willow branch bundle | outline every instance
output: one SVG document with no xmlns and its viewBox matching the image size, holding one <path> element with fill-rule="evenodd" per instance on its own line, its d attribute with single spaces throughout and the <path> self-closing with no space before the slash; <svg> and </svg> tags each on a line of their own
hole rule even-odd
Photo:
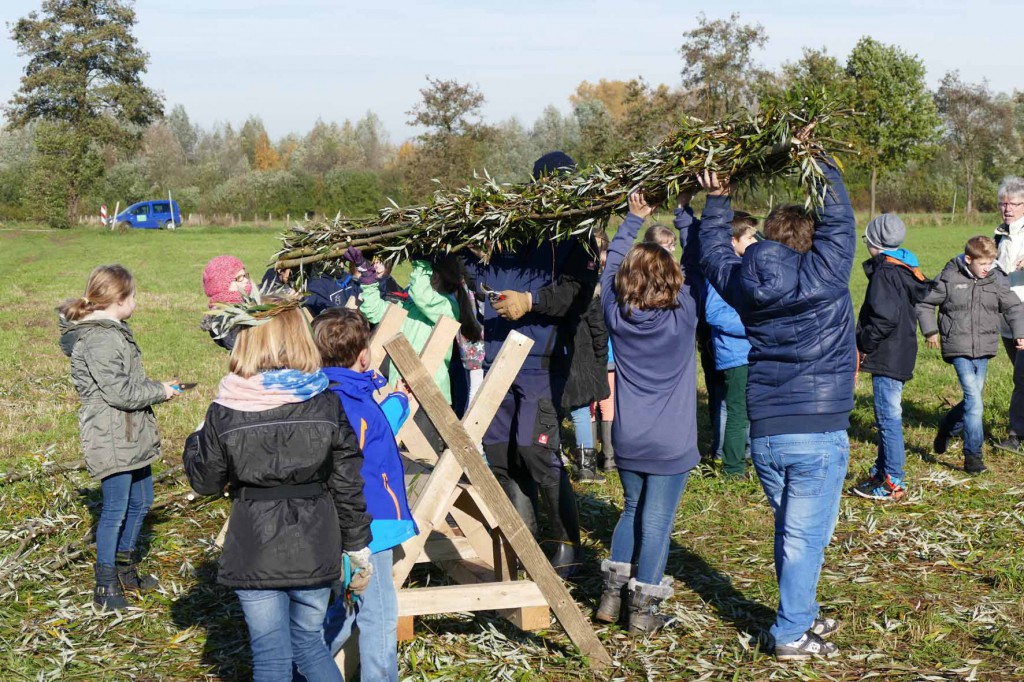
<svg viewBox="0 0 1024 682">
<path fill-rule="evenodd" d="M 697 175 L 706 169 L 730 177 L 733 185 L 754 184 L 779 178 L 796 178 L 808 206 L 821 204 L 825 191 L 820 164 L 822 155 L 834 155 L 849 148 L 836 137 L 851 114 L 824 93 L 766 104 L 756 113 L 748 113 L 713 124 L 687 117 L 677 131 L 655 146 L 609 166 L 592 166 L 576 173 L 560 173 L 525 184 L 498 183 L 484 172 L 478 183 L 452 191 L 438 190 L 426 206 L 399 207 L 394 202 L 371 219 L 350 219 L 342 217 L 295 226 L 282 235 L 283 248 L 276 256 L 278 269 L 339 260 L 351 245 L 391 262 L 408 258 L 410 251 L 438 253 L 491 245 L 503 251 L 542 238 L 562 240 L 585 234 L 604 224 L 612 213 L 626 209 L 627 194 L 640 187 L 651 204 L 683 191 L 698 190 Z"/>
</svg>

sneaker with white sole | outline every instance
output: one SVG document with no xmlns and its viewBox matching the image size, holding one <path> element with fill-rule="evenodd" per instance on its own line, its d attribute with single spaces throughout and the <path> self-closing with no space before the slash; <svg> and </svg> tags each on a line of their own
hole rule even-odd
<svg viewBox="0 0 1024 682">
<path fill-rule="evenodd" d="M 800 639 L 785 645 L 776 645 L 774 651 L 776 659 L 780 661 L 802 661 L 814 658 L 831 658 L 839 655 L 839 649 L 835 644 L 826 641 L 809 629 Z"/>
<path fill-rule="evenodd" d="M 854 487 L 853 492 L 857 495 L 868 499 L 883 500 L 890 500 L 894 501 L 899 500 L 905 496 L 906 492 L 902 478 L 886 475 L 883 479 L 873 478 L 869 479 Z"/>
</svg>

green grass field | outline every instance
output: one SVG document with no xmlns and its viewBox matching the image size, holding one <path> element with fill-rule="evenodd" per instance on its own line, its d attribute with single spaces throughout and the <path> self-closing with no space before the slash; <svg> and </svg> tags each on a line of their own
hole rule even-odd
<svg viewBox="0 0 1024 682">
<path fill-rule="evenodd" d="M 158 483 L 156 506 L 143 536 L 149 564 L 167 588 L 119 616 L 95 613 L 91 605 L 92 551 L 87 542 L 99 504 L 98 486 L 82 472 L 42 475 L 45 463 L 79 459 L 76 395 L 69 381 L 68 362 L 58 349 L 55 305 L 64 297 L 79 296 L 93 265 L 120 261 L 136 274 L 138 307 L 132 322 L 149 376 L 199 382 L 199 389 L 157 409 L 167 467 L 178 462 L 184 438 L 201 419 L 226 366 L 226 357 L 196 325 L 206 306 L 199 275 L 209 257 L 229 252 L 242 258 L 257 279 L 277 246 L 275 231 L 255 228 L 187 228 L 174 232 L 0 231 L 0 469 L 34 474 L 0 486 L 0 679 L 128 679 L 145 680 L 246 679 L 250 665 L 244 623 L 232 594 L 216 586 L 211 542 L 228 509 L 227 499 L 189 501 L 187 484 L 177 478 Z M 678 515 L 667 571 L 677 579 L 677 593 L 664 609 L 678 618 L 672 627 L 649 640 L 630 638 L 614 626 L 596 629 L 618 664 L 615 679 L 1008 680 L 1024 679 L 1024 461 L 989 449 L 989 473 L 973 479 L 962 472 L 959 447 L 934 457 L 930 446 L 940 414 L 961 397 L 953 370 L 922 343 L 917 374 L 906 388 L 904 407 L 910 491 L 904 502 L 887 506 L 844 495 L 835 539 L 827 554 L 819 592 L 826 613 L 841 620 L 839 659 L 811 664 L 779 664 L 758 649 L 758 636 L 771 622 L 777 597 L 772 560 L 772 517 L 756 482 L 726 482 L 708 468 L 691 478 Z M 402 678 L 430 680 L 577 680 L 588 669 L 556 625 L 546 632 L 523 634 L 498 618 L 454 614 L 417 620 L 416 639 L 400 648 Z M 605 486 L 578 488 L 589 563 L 572 591 L 586 613 L 594 608 L 600 589 L 599 567 L 621 506 L 621 491 L 614 476 Z M 906 246 L 919 254 L 925 274 L 933 275 L 975 234 L 991 234 L 991 225 L 937 225 L 926 216 L 914 216 Z M 852 421 L 851 485 L 874 460 L 870 379 L 861 376 Z M 1003 356 L 991 362 L 986 390 L 986 427 L 989 437 L 1004 437 L 1012 374 Z M 858 263 L 850 283 L 856 306 L 864 296 L 865 279 Z M 702 422 L 702 451 L 707 448 L 707 430 Z"/>
</svg>

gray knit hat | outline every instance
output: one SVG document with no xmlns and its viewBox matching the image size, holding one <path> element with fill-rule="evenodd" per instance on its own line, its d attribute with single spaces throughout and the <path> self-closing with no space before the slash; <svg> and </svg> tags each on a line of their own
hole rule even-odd
<svg viewBox="0 0 1024 682">
<path fill-rule="evenodd" d="M 865 240 L 868 246 L 883 250 L 890 250 L 898 248 L 904 241 L 906 237 L 906 226 L 896 214 L 886 213 L 873 218 L 867 225 L 865 233 Z"/>
</svg>

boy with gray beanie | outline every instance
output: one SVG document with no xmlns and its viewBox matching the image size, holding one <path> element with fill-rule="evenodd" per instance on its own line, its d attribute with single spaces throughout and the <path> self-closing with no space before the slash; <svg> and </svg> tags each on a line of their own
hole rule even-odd
<svg viewBox="0 0 1024 682">
<path fill-rule="evenodd" d="M 859 317 L 856 337 L 860 360 L 860 369 L 872 376 L 875 421 L 878 434 L 877 459 L 866 480 L 854 487 L 853 492 L 861 497 L 879 500 L 898 500 L 905 495 L 905 457 L 901 401 L 904 384 L 912 378 L 917 356 L 916 318 L 915 306 L 929 294 L 931 282 L 919 271 L 917 256 L 901 246 L 906 236 L 906 227 L 898 215 L 886 213 L 874 218 L 867 226 L 864 239 L 871 257 L 862 264 L 868 280 L 868 287 Z"/>
</svg>

